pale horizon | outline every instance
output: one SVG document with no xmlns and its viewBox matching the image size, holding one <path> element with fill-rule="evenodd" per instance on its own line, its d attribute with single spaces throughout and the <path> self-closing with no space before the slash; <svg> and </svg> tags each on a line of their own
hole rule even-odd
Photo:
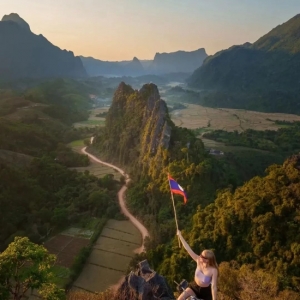
<svg viewBox="0 0 300 300">
<path fill-rule="evenodd" d="M 246 0 L 242 2 L 238 0 L 216 0 L 212 3 L 204 0 L 187 0 L 183 2 L 176 0 L 154 0 L 150 1 L 142 0 L 84 0 L 65 0 L 61 1 L 53 0 L 43 0 L 43 3 L 32 0 L 10 0 L 1 5 L 1 18 L 11 13 L 16 13 L 28 23 L 33 33 L 42 35 L 59 48 L 71 51 L 77 56 L 91 57 L 106 61 L 113 61 L 132 60 L 134 56 L 141 60 L 152 60 L 156 52 L 194 51 L 203 47 L 208 55 L 212 55 L 219 51 L 230 47 L 248 42 L 252 43 L 275 27 L 289 20 L 300 12 L 300 0 L 294 0 L 264 0 L 263 4 L 257 0 Z"/>
</svg>

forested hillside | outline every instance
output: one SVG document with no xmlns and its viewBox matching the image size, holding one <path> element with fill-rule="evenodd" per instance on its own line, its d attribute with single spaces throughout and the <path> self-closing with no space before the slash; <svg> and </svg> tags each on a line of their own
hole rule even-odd
<svg viewBox="0 0 300 300">
<path fill-rule="evenodd" d="M 230 159 L 213 157 L 205 151 L 201 139 L 197 139 L 190 130 L 176 127 L 169 119 L 167 111 L 153 110 L 153 114 L 148 116 L 149 123 L 143 121 L 147 111 L 147 104 L 155 99 L 156 107 L 163 107 L 159 95 L 153 92 L 156 87 L 147 85 L 139 91 L 135 91 L 129 86 L 122 84 L 116 92 L 108 116 L 105 129 L 98 130 L 94 151 L 101 149 L 101 155 L 126 167 L 131 173 L 133 179 L 127 194 L 127 201 L 133 213 L 139 217 L 150 231 L 151 239 L 147 240 L 147 253 L 136 259 L 147 258 L 157 272 L 167 277 L 170 284 L 183 278 L 191 279 L 195 267 L 186 253 L 178 248 L 174 216 L 167 177 L 168 171 L 186 191 L 188 196 L 188 203 L 184 205 L 181 196 L 175 196 L 175 204 L 180 228 L 194 250 L 198 253 L 205 248 L 214 248 L 221 268 L 220 291 L 227 300 L 235 294 L 235 299 L 245 299 L 249 287 L 243 280 L 247 277 L 250 281 L 260 274 L 264 279 L 255 283 L 260 290 L 268 283 L 272 289 L 262 299 L 280 299 L 276 298 L 283 289 L 287 295 L 298 295 L 285 289 L 291 288 L 298 291 L 300 276 L 297 266 L 299 262 L 299 222 L 300 218 L 299 203 L 300 180 L 299 165 L 300 158 L 296 156 L 286 161 L 283 166 L 277 165 L 270 166 L 265 177 L 248 178 L 241 187 L 236 187 L 232 182 L 238 183 L 237 177 L 242 177 L 241 173 L 249 171 L 247 165 L 240 166 L 241 170 L 235 169 Z M 170 136 L 166 143 L 160 143 L 165 128 L 163 124 L 168 124 Z M 151 153 L 143 152 L 146 146 L 148 150 L 155 140 L 157 148 Z M 160 128 L 156 123 L 151 125 L 150 120 L 159 120 Z M 223 272 L 231 272 L 232 281 Z M 157 128 L 149 133 L 149 128 Z M 263 295 L 262 289 L 257 294 Z"/>
<path fill-rule="evenodd" d="M 275 121 L 281 124 L 286 127 L 277 129 L 277 131 L 273 130 L 258 131 L 256 130 L 248 129 L 240 133 L 236 131 L 232 132 L 228 132 L 223 130 L 217 130 L 210 132 L 204 134 L 203 137 L 217 141 L 224 142 L 228 145 L 241 146 L 245 146 L 251 148 L 269 151 L 269 152 L 280 153 L 286 155 L 290 155 L 296 153 L 300 151 L 300 122 Z"/>
<path fill-rule="evenodd" d="M 68 168 L 89 165 L 88 158 L 72 151 L 66 144 L 73 140 L 87 137 L 93 133 L 88 129 L 76 129 L 70 126 L 74 121 L 86 119 L 91 104 L 85 84 L 70 80 L 59 79 L 46 82 L 22 93 L 11 90 L 1 90 L 0 95 L 0 189 L 0 250 L 2 250 L 12 241 L 15 236 L 27 236 L 33 241 L 39 243 L 43 241 L 51 234 L 73 223 L 79 222 L 88 216 L 99 217 L 106 215 L 106 211 L 110 206 L 110 214 L 115 215 L 118 211 L 117 201 L 108 201 L 116 198 L 116 187 L 112 178 L 99 179 L 87 173 L 82 174 Z"/>
<path fill-rule="evenodd" d="M 277 165 L 269 166 L 266 177 L 255 177 L 233 192 L 228 189 L 219 192 L 214 202 L 206 207 L 199 206 L 194 214 L 189 225 L 184 229 L 184 233 L 193 249 L 197 252 L 204 248 L 214 248 L 219 261 L 228 261 L 236 260 L 235 269 L 239 269 L 243 265 L 248 265 L 255 269 L 261 269 L 273 275 L 273 280 L 278 281 L 279 287 L 284 288 L 290 286 L 299 287 L 300 275 L 298 266 L 300 258 L 300 237 L 299 233 L 300 213 L 299 207 L 300 199 L 299 193 L 300 189 L 300 156 L 293 156 L 281 166 Z M 177 270 L 181 270 L 180 276 L 191 278 L 194 266 L 190 264 L 185 252 L 173 249 L 178 242 L 175 238 L 172 245 L 158 247 L 149 254 L 156 268 L 162 273 L 168 273 L 169 279 L 178 277 Z"/>
<path fill-rule="evenodd" d="M 272 112 L 300 113 L 299 98 L 299 79 L 300 47 L 300 40 L 299 36 L 300 22 L 300 15 L 297 15 L 288 21 L 272 30 L 253 44 L 247 43 L 243 45 L 232 47 L 207 58 L 202 66 L 195 71 L 188 81 L 190 86 L 202 90 L 200 101 L 203 104 L 210 106 L 240 108 L 263 111 Z"/>
</svg>

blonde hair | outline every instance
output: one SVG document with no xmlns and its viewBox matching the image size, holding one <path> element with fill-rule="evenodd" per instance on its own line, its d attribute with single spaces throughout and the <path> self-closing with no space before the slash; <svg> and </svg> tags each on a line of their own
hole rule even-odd
<svg viewBox="0 0 300 300">
<path fill-rule="evenodd" d="M 209 267 L 210 266 L 216 268 L 219 273 L 219 268 L 217 262 L 216 263 L 216 258 L 214 252 L 211 250 L 203 250 L 202 252 L 204 255 L 208 260 Z"/>
</svg>

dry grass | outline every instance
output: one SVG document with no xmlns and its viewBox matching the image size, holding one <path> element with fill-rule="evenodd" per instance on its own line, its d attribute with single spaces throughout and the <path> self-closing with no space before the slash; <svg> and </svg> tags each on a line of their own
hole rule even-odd
<svg viewBox="0 0 300 300">
<path fill-rule="evenodd" d="M 294 121 L 300 121 L 300 116 L 290 114 L 274 113 L 265 113 L 236 109 L 214 108 L 203 107 L 203 106 L 192 104 L 186 104 L 188 108 L 171 112 L 171 117 L 174 123 L 178 126 L 184 127 L 192 129 L 199 128 L 205 128 L 209 130 L 215 130 L 220 129 L 228 131 L 232 131 L 236 130 L 240 132 L 247 129 L 262 130 L 276 130 L 281 127 L 268 120 L 283 120 L 291 122 Z"/>
</svg>

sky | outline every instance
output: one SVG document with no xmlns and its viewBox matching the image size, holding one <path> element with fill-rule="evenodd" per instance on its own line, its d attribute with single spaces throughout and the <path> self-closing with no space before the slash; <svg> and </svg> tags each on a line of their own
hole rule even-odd
<svg viewBox="0 0 300 300">
<path fill-rule="evenodd" d="M 130 60 L 135 56 L 141 59 L 153 59 L 156 52 L 174 52 L 179 50 L 192 51 L 203 47 L 209 55 L 232 46 L 248 42 L 252 43 L 278 25 L 285 22 L 300 12 L 300 0 L 142 0 L 1 0 L 0 8 L 2 16 L 13 12 L 18 14 L 30 25 L 32 33 L 44 35 L 51 43 L 63 49 L 73 51 L 75 55 L 91 56 L 98 59 L 111 61 Z"/>
</svg>

